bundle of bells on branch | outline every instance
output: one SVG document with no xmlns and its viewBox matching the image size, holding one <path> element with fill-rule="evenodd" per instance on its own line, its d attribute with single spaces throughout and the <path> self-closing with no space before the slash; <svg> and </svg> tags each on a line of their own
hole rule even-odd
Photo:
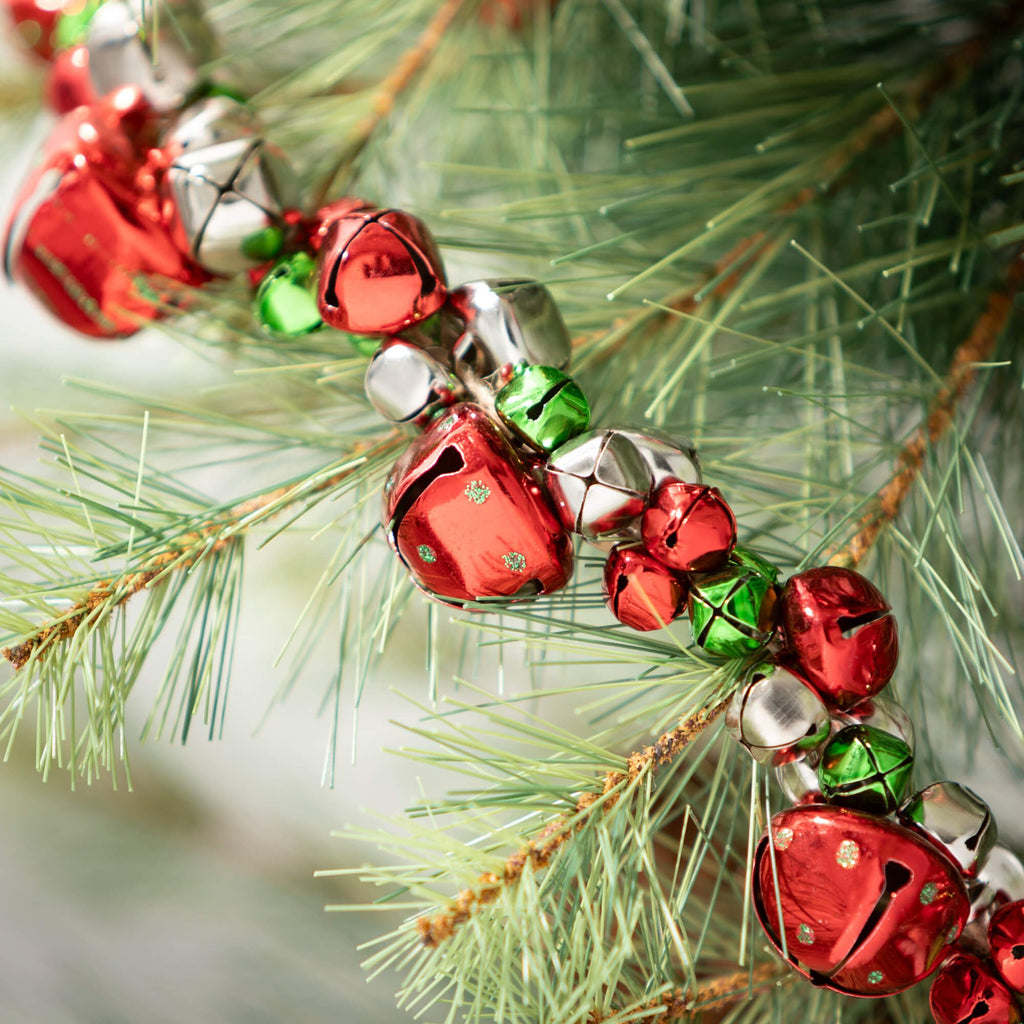
<svg viewBox="0 0 1024 1024">
<path fill-rule="evenodd" d="M 16 21 L 42 57 L 53 60 L 50 101 L 64 115 L 16 205 L 5 247 L 7 273 L 26 282 L 64 323 L 95 337 L 125 336 L 166 311 L 177 287 L 248 271 L 256 291 L 253 311 L 265 329 L 284 339 L 331 328 L 345 333 L 371 358 L 365 375 L 368 398 L 385 419 L 421 429 L 385 483 L 383 523 L 389 542 L 421 591 L 447 604 L 475 608 L 552 593 L 567 584 L 573 569 L 573 533 L 607 553 L 603 588 L 611 614 L 635 630 L 660 629 L 687 610 L 695 643 L 715 657 L 746 657 L 754 667 L 730 704 L 726 727 L 757 761 L 772 766 L 793 807 L 775 815 L 755 854 L 754 909 L 773 947 L 815 984 L 856 996 L 883 996 L 904 990 L 938 969 L 930 999 L 937 1024 L 1018 1022 L 1024 985 L 1024 866 L 996 841 L 993 817 L 978 796 L 953 782 L 937 782 L 909 796 L 914 740 L 906 712 L 879 695 L 895 671 L 898 648 L 893 612 L 877 588 L 853 570 L 829 566 L 799 572 L 781 586 L 778 568 L 736 543 L 736 519 L 719 490 L 703 484 L 696 452 L 686 443 L 646 429 L 591 428 L 588 399 L 568 373 L 572 340 L 546 287 L 526 280 L 474 281 L 449 291 L 436 245 L 425 225 L 409 214 L 347 197 L 304 216 L 291 172 L 242 101 L 198 77 L 194 67 L 211 52 L 212 38 L 194 7 L 175 7 L 202 46 L 184 50 L 176 33 L 161 32 L 155 64 L 138 0 L 45 7 L 33 0 L 7 0 Z"/>
<path fill-rule="evenodd" d="M 778 783 L 796 806 L 775 814 L 756 850 L 752 880 L 754 910 L 774 949 L 814 984 L 855 996 L 885 996 L 904 990 L 939 969 L 931 986 L 930 1003 L 936 1024 L 1016 1024 L 1020 1019 L 1019 997 L 1024 993 L 1024 867 L 1010 851 L 996 843 L 997 828 L 987 805 L 970 790 L 951 781 L 936 782 L 910 795 L 913 766 L 913 730 L 900 705 L 879 695 L 896 669 L 896 629 L 891 614 L 877 617 L 885 602 L 867 581 L 846 569 L 826 567 L 793 576 L 782 595 L 785 640 L 774 664 L 758 666 L 736 692 L 727 711 L 726 727 L 758 762 L 774 767 Z M 848 615 L 850 590 L 858 590 L 865 617 Z"/>
<path fill-rule="evenodd" d="M 236 94 L 200 77 L 196 68 L 212 54 L 212 38 L 198 9 L 177 1 L 164 14 L 155 38 L 139 0 L 109 0 L 105 3 L 70 4 L 54 11 L 20 0 L 7 3 L 22 29 L 33 25 L 37 52 L 55 59 L 53 74 L 62 84 L 48 90 L 62 116 L 53 129 L 36 166 L 18 196 L 6 232 L 4 259 L 7 276 L 28 286 L 59 319 L 77 331 L 99 338 L 124 337 L 167 312 L 185 287 L 259 268 L 310 227 L 302 220 L 295 178 L 282 154 L 266 142 L 255 115 Z M 61 77 L 62 57 L 72 58 L 81 75 L 72 80 Z M 180 40 L 188 31 L 188 49 Z"/>
</svg>

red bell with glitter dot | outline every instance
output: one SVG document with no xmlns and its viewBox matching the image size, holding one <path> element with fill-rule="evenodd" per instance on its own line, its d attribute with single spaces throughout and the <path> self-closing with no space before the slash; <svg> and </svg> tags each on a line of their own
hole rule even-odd
<svg viewBox="0 0 1024 1024">
<path fill-rule="evenodd" d="M 832 709 L 846 709 L 876 694 L 884 688 L 894 672 L 898 657 L 897 627 L 891 608 L 881 593 L 864 577 L 850 569 L 826 566 L 795 574 L 786 584 L 779 601 L 778 620 L 784 643 L 778 660 L 811 685 Z"/>
<path fill-rule="evenodd" d="M 672 569 L 685 572 L 706 572 L 715 570 L 725 562 L 736 543 L 736 523 L 732 512 L 719 491 L 715 488 L 673 480 L 663 483 L 652 495 L 642 520 L 642 534 L 644 546 L 656 559 Z"/>
<path fill-rule="evenodd" d="M 931 984 L 929 1000 L 932 1014 L 937 1024 L 1019 1024 L 1021 1015 L 1012 995 L 995 974 L 984 962 L 971 955 L 958 953 L 945 962 Z"/>
<path fill-rule="evenodd" d="M 327 324 L 347 332 L 367 334 L 394 334 L 439 311 L 447 294 L 442 262 L 433 239 L 425 225 L 416 218 L 399 210 L 380 210 L 360 206 L 346 208 L 353 201 L 345 199 L 339 213 L 314 232 L 319 242 L 319 278 L 317 296 L 320 314 Z"/>
<path fill-rule="evenodd" d="M 956 940 L 969 914 L 969 900 L 957 866 L 934 846 L 903 827 L 889 821 L 840 807 L 806 804 L 776 814 L 756 853 L 753 880 L 753 900 L 756 914 L 769 939 L 781 954 L 784 933 L 789 964 L 818 985 L 848 994 L 873 997 L 897 993 L 922 980 L 938 965 L 948 944 Z"/>
<path fill-rule="evenodd" d="M 43 303 L 69 327 L 95 337 L 127 336 L 162 314 L 161 305 L 170 298 L 176 284 L 201 282 L 206 277 L 179 252 L 167 229 L 153 175 L 144 158 L 154 140 L 155 124 L 137 89 L 125 88 L 93 106 L 80 108 L 65 116 L 52 133 L 41 164 L 30 177 L 14 206 L 5 241 L 5 267 L 9 277 L 25 282 Z"/>
<path fill-rule="evenodd" d="M 507 441 L 479 406 L 463 404 L 454 407 L 413 443 L 394 468 L 385 486 L 385 526 L 389 542 L 404 562 L 417 584 L 431 595 L 453 604 L 482 599 L 525 599 L 562 588 L 572 574 L 572 543 L 548 499 Z"/>
<path fill-rule="evenodd" d="M 621 622 L 639 631 L 648 631 L 661 628 L 677 617 L 686 600 L 688 588 L 684 577 L 673 572 L 659 562 L 640 545 L 619 545 L 611 550 L 605 565 L 603 586 L 606 602 L 613 615 Z"/>
<path fill-rule="evenodd" d="M 57 41 L 55 35 L 57 24 L 66 9 L 80 9 L 83 5 L 81 0 L 68 0 L 62 3 L 49 0 L 4 0 L 4 5 L 16 27 L 23 44 L 45 60 L 51 60 L 55 54 Z"/>
<path fill-rule="evenodd" d="M 1024 899 L 1003 906 L 994 913 L 989 924 L 988 935 L 990 954 L 995 965 L 1004 982 L 1018 994 L 1024 994 Z"/>
</svg>

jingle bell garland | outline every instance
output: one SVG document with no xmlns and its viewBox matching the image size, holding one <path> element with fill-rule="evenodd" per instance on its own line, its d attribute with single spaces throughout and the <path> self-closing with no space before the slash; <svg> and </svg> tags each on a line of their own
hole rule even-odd
<svg viewBox="0 0 1024 1024">
<path fill-rule="evenodd" d="M 883 689 L 896 665 L 896 632 L 891 610 L 871 584 L 855 573 L 824 568 L 795 575 L 779 592 L 777 571 L 735 545 L 735 520 L 730 538 L 674 565 L 670 556 L 694 511 L 655 497 L 712 493 L 685 464 L 687 446 L 670 442 L 659 453 L 629 430 L 598 430 L 573 440 L 587 425 L 578 401 L 566 436 L 522 430 L 544 415 L 551 387 L 575 388 L 557 355 L 542 358 L 560 342 L 538 335 L 506 352 L 488 330 L 488 312 L 473 297 L 506 294 L 509 308 L 533 285 L 477 282 L 447 294 L 439 257 L 424 228 L 409 215 L 355 203 L 308 222 L 289 217 L 261 173 L 255 185 L 241 176 L 251 152 L 244 128 L 229 140 L 234 148 L 216 175 L 208 178 L 171 128 L 177 152 L 151 173 L 169 183 L 180 213 L 169 231 L 193 272 L 229 274 L 285 253 L 265 277 L 258 298 L 264 323 L 289 336 L 329 326 L 390 336 L 445 313 L 459 326 L 455 342 L 426 331 L 417 342 L 389 336 L 375 359 L 381 396 L 398 394 L 386 386 L 389 373 L 403 382 L 411 364 L 419 374 L 412 411 L 389 417 L 427 430 L 389 487 L 389 537 L 424 591 L 453 603 L 522 599 L 562 587 L 571 573 L 570 531 L 599 542 L 618 541 L 609 562 L 607 593 L 614 615 L 635 628 L 655 628 L 675 618 L 687 593 L 696 640 L 711 656 L 755 656 L 787 666 L 763 673 L 744 688 L 736 728 L 746 748 L 783 769 L 817 758 L 817 788 L 759 846 L 757 907 L 767 934 L 790 948 L 793 965 L 820 984 L 857 995 L 881 995 L 921 980 L 949 949 L 950 934 L 990 918 L 987 942 L 998 971 L 980 960 L 981 986 L 951 960 L 933 991 L 936 1020 L 993 1019 L 977 1010 L 1017 1019 L 1013 994 L 996 1005 L 992 993 L 1008 992 L 1020 942 L 1016 902 L 992 912 L 1002 892 L 986 873 L 985 852 L 995 838 L 987 808 L 971 794 L 960 802 L 935 797 L 944 782 L 926 788 L 899 807 L 896 823 L 878 815 L 894 810 L 900 788 L 887 779 L 893 768 L 909 774 L 908 759 L 896 736 L 864 747 L 869 769 L 829 776 L 827 752 L 837 741 L 817 710 L 827 705 L 839 730 L 872 728 L 846 722 Z M 824 920 L 783 922 L 787 892 L 799 905 L 859 870 L 879 891 L 852 889 Z M 206 237 L 220 204 L 253 202 L 270 220 L 236 238 Z M 886 790 L 881 805 L 850 811 L 821 802 L 866 781 Z M 864 924 L 853 945 L 841 950 L 830 934 L 847 915 Z M 518 407 L 513 383 L 533 377 L 550 386 Z M 680 522 L 643 529 L 649 512 L 666 504 Z M 728 533 L 729 508 L 715 491 L 718 514 L 710 532 Z M 781 701 L 782 679 L 805 711 L 806 723 Z M 201 218 L 186 219 L 194 192 L 210 196 Z M 798 861 L 801 842 L 833 859 L 824 873 L 815 854 Z M 773 916 L 765 877 L 778 884 L 783 895 Z M 896 751 L 888 769 L 870 755 L 875 746 Z M 673 454 L 660 478 L 653 465 L 666 449 Z M 501 327 L 522 326 L 514 313 L 502 312 Z M 489 511 L 470 521 L 466 505 Z M 158 315 L 156 306 L 135 312 L 136 318 Z M 784 719 L 791 731 L 783 735 L 773 728 Z M 363 294 L 367 277 L 379 288 Z"/>
<path fill-rule="evenodd" d="M 54 128 L 39 163 L 18 196 L 5 235 L 5 267 L 8 277 L 25 283 L 58 318 L 74 329 L 97 338 L 125 337 L 168 312 L 184 287 L 258 268 L 281 251 L 302 229 L 294 177 L 282 154 L 267 143 L 252 111 L 234 94 L 200 77 L 196 68 L 213 54 L 213 40 L 200 11 L 186 0 L 175 0 L 175 31 L 160 29 L 156 63 L 148 18 L 138 0 L 109 0 L 80 8 L 65 5 L 50 30 L 51 39 L 68 48 L 57 51 L 50 87 L 60 110 L 69 110 Z M 188 34 L 188 50 L 181 43 L 178 31 Z"/>
</svg>

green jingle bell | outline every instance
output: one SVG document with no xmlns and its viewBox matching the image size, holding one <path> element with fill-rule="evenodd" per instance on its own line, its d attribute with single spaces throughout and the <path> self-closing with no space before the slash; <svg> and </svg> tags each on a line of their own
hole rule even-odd
<svg viewBox="0 0 1024 1024">
<path fill-rule="evenodd" d="M 278 261 L 262 280 L 257 291 L 255 302 L 255 314 L 262 324 L 275 333 L 290 337 L 296 337 L 309 333 L 322 325 L 313 288 L 313 275 L 316 268 L 316 260 L 304 252 L 297 252 Z"/>
<path fill-rule="evenodd" d="M 726 567 L 717 572 L 695 577 L 691 586 L 688 608 L 694 642 L 710 654 L 725 657 L 739 657 L 757 650 L 769 642 L 774 631 L 775 583 L 779 575 L 778 569 L 752 552 L 736 546 Z"/>
<path fill-rule="evenodd" d="M 910 746 L 899 737 L 867 725 L 852 725 L 840 730 L 825 747 L 818 768 L 818 778 L 823 797 L 829 802 L 883 816 L 892 812 L 901 804 L 909 786 L 913 765 L 913 755 Z"/>
<path fill-rule="evenodd" d="M 583 392 L 571 377 L 554 366 L 520 364 L 511 379 L 495 396 L 495 408 L 504 423 L 529 444 L 540 451 L 551 452 L 587 428 L 590 416 L 589 404 Z"/>
</svg>

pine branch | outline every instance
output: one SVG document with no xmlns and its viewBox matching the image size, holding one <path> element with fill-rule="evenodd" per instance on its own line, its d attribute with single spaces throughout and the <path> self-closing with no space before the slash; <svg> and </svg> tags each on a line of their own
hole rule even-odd
<svg viewBox="0 0 1024 1024">
<path fill-rule="evenodd" d="M 615 356 L 628 343 L 635 343 L 638 331 L 646 325 L 649 329 L 672 313 L 697 314 L 710 300 L 725 300 L 756 265 L 771 240 L 768 229 L 759 228 L 739 241 L 704 274 L 699 284 L 672 293 L 659 302 L 628 316 L 619 317 L 607 331 L 594 332 L 576 340 L 575 347 L 583 353 L 576 363 L 578 369 L 585 369 L 589 362 L 603 363 Z M 878 110 L 855 132 L 828 151 L 813 170 L 817 184 L 796 185 L 796 192 L 778 206 L 773 219 L 782 222 L 806 206 L 830 194 L 838 187 L 842 174 L 854 160 L 900 130 L 905 123 L 898 108 L 890 103 Z M 1001 15 L 980 33 L 913 78 L 899 93 L 900 101 L 913 110 L 922 110 L 941 95 L 944 86 L 966 74 L 986 56 L 991 38 L 998 32 L 1009 31 L 1024 15 L 1024 5 L 1019 1 L 1006 6 Z M 673 263 L 681 254 L 677 252 L 668 255 L 647 269 L 641 277 L 653 273 L 659 266 Z M 611 293 L 609 299 L 624 290 L 624 286 Z"/>
<path fill-rule="evenodd" d="M 456 928 L 467 921 L 477 909 L 493 902 L 504 887 L 516 885 L 528 863 L 534 871 L 547 867 L 555 853 L 594 816 L 604 814 L 613 808 L 624 790 L 637 781 L 642 774 L 655 770 L 678 756 L 723 713 L 728 701 L 722 700 L 695 713 L 664 734 L 653 744 L 629 755 L 626 772 L 610 771 L 606 773 L 599 788 L 583 793 L 574 808 L 546 826 L 537 837 L 506 860 L 503 875 L 483 874 L 475 886 L 460 893 L 445 911 L 435 916 L 417 919 L 416 925 L 425 946 L 432 948 L 451 937 Z"/>
<path fill-rule="evenodd" d="M 979 365 L 990 359 L 1014 309 L 1014 300 L 1024 281 L 1024 254 L 1017 254 L 1010 265 L 1004 287 L 990 293 L 985 310 L 977 319 L 969 335 L 956 349 L 950 366 L 924 420 L 900 452 L 889 480 L 879 489 L 870 509 L 860 520 L 858 531 L 847 543 L 828 558 L 828 564 L 852 567 L 859 565 L 886 526 L 897 519 L 902 507 L 923 467 L 928 448 L 935 445 L 954 423 L 957 406 L 976 378 Z"/>
<path fill-rule="evenodd" d="M 400 98 L 421 71 L 436 53 L 441 42 L 466 0 L 444 0 L 416 42 L 398 60 L 394 69 L 379 86 L 372 101 L 372 111 L 355 126 L 350 139 L 336 163 L 324 177 L 321 184 L 314 194 L 314 206 L 320 206 L 325 201 L 338 177 L 349 170 L 363 152 L 378 129 L 389 116 Z"/>
<path fill-rule="evenodd" d="M 225 513 L 182 536 L 177 536 L 169 548 L 149 555 L 139 568 L 98 584 L 81 600 L 62 615 L 43 625 L 26 639 L 11 647 L 2 648 L 0 654 L 19 671 L 50 648 L 70 640 L 84 624 L 107 615 L 173 572 L 188 572 L 202 559 L 234 543 L 256 524 L 289 508 L 297 502 L 331 490 L 347 480 L 366 461 L 396 453 L 405 440 L 398 432 L 393 432 L 375 445 L 355 445 L 351 454 L 359 462 L 316 482 L 313 486 L 279 487 L 233 506 Z"/>
<path fill-rule="evenodd" d="M 653 1012 L 643 1018 L 652 1022 L 691 1020 L 711 1009 L 720 1011 L 751 996 L 754 992 L 773 986 L 790 979 L 795 975 L 787 966 L 776 963 L 762 964 L 750 971 L 739 971 L 706 980 L 692 994 L 678 989 L 646 1004 L 645 1009 Z M 605 1014 L 594 1010 L 588 1018 L 588 1024 L 602 1024 L 620 1017 L 621 1011 Z"/>
<path fill-rule="evenodd" d="M 655 770 L 679 755 L 725 710 L 729 697 L 702 709 L 662 735 L 655 743 L 629 755 L 627 772 L 607 771 L 599 787 L 582 794 L 571 811 L 564 813 L 508 859 L 500 876 L 491 872 L 480 876 L 475 886 L 462 891 L 440 915 L 419 918 L 415 923 L 425 947 L 434 948 L 447 939 L 480 908 L 494 902 L 503 888 L 517 884 L 527 863 L 534 871 L 546 868 L 557 851 L 584 827 L 591 815 L 607 813 L 618 800 L 623 788 L 633 783 L 643 772 Z M 896 518 L 923 465 L 926 446 L 934 444 L 954 421 L 955 409 L 977 374 L 977 365 L 989 359 L 1013 311 L 1013 298 L 1024 281 L 1024 260 L 1016 258 L 1008 269 L 1006 288 L 991 293 L 985 312 L 979 317 L 968 337 L 957 347 L 951 365 L 925 419 L 898 456 L 893 474 L 877 494 L 877 507 L 863 518 L 857 534 L 829 560 L 829 564 L 857 566 L 877 539 L 885 525 Z"/>
</svg>

